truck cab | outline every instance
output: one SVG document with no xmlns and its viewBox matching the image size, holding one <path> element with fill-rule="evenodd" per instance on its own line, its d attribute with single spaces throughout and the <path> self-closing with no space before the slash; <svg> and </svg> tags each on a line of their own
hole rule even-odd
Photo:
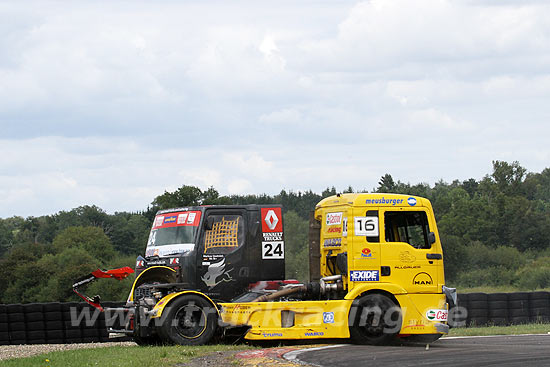
<svg viewBox="0 0 550 367">
<path fill-rule="evenodd" d="M 148 240 L 144 257 L 139 257 L 136 262 L 136 273 L 137 279 L 131 297 L 132 301 L 135 295 L 142 296 L 142 291 L 148 292 L 142 285 L 168 281 L 184 289 L 197 290 L 215 300 L 228 301 L 244 292 L 250 284 L 263 280 L 284 279 L 284 244 L 282 208 L 278 206 L 243 205 L 239 206 L 204 206 L 180 208 L 159 211 L 155 217 Z"/>
</svg>

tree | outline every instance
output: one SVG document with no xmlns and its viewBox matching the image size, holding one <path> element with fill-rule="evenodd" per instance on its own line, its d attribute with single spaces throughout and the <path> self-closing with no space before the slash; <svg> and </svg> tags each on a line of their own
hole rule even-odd
<svg viewBox="0 0 550 367">
<path fill-rule="evenodd" d="M 171 208 L 200 205 L 202 200 L 202 193 L 200 189 L 194 186 L 190 186 L 184 185 L 173 192 L 169 192 L 165 191 L 162 195 L 158 196 L 153 200 L 152 205 L 158 209 L 158 210 Z"/>
<path fill-rule="evenodd" d="M 294 211 L 289 211 L 284 216 L 285 250 L 286 277 L 288 278 L 297 279 L 304 282 L 309 280 L 309 260 L 308 255 L 309 251 L 308 238 L 308 230 L 309 228 L 308 221 L 303 219 Z"/>
<path fill-rule="evenodd" d="M 68 248 L 80 248 L 87 251 L 93 257 L 103 263 L 111 259 L 116 254 L 109 238 L 105 234 L 101 228 L 88 226 L 87 227 L 77 226 L 67 228 L 57 235 L 53 242 L 54 249 L 59 253 Z"/>
<path fill-rule="evenodd" d="M 381 177 L 380 181 L 378 183 L 378 187 L 375 191 L 379 193 L 393 193 L 396 187 L 396 185 L 391 175 L 389 174 L 385 174 L 385 175 Z"/>
</svg>

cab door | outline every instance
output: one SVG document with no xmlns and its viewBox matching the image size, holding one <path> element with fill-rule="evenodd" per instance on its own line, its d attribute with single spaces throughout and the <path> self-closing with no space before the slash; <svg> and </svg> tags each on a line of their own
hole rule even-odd
<svg viewBox="0 0 550 367">
<path fill-rule="evenodd" d="M 206 211 L 204 222 L 205 228 L 199 240 L 198 252 L 197 277 L 198 288 L 211 297 L 228 300 L 241 293 L 248 284 L 242 277 L 241 269 L 246 263 L 246 211 L 239 209 L 211 209 Z"/>
<path fill-rule="evenodd" d="M 380 211 L 381 233 L 381 266 L 384 280 L 401 285 L 410 293 L 440 293 L 439 284 L 439 270 L 442 266 L 442 253 L 439 243 L 435 241 L 434 229 L 430 228 L 430 213 L 422 208 L 388 208 Z M 432 222 L 432 227 L 436 225 Z"/>
</svg>

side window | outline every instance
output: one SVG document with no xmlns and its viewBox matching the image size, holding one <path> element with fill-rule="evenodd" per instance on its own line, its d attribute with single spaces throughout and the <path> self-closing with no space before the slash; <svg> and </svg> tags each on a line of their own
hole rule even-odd
<svg viewBox="0 0 550 367">
<path fill-rule="evenodd" d="M 242 216 L 238 215 L 209 215 L 208 218 L 213 221 L 212 229 L 205 232 L 204 241 L 204 254 L 228 254 L 236 250 L 243 245 L 244 239 L 244 222 Z"/>
<path fill-rule="evenodd" d="M 428 240 L 429 228 L 426 213 L 422 211 L 405 211 L 393 212 L 389 211 L 385 213 L 385 234 L 386 242 L 404 242 L 409 244 L 416 249 L 427 249 L 432 247 Z"/>
</svg>

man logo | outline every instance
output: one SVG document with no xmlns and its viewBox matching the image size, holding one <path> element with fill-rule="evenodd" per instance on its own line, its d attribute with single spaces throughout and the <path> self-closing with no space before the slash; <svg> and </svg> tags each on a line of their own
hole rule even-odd
<svg viewBox="0 0 550 367">
<path fill-rule="evenodd" d="M 431 276 L 427 273 L 423 272 L 416 275 L 413 280 L 413 285 L 418 285 L 422 286 L 427 285 L 433 285 L 433 280 Z"/>
</svg>

